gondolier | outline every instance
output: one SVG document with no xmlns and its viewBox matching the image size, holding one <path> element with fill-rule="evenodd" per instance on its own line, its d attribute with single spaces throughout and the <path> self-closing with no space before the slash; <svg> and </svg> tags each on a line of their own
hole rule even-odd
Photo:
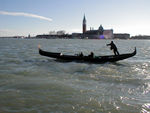
<svg viewBox="0 0 150 113">
<path fill-rule="evenodd" d="M 112 40 L 110 44 L 107 44 L 107 46 L 110 46 L 110 49 L 113 50 L 113 51 L 115 55 L 119 55 L 119 54 L 118 50 L 116 46 L 113 42 Z"/>
</svg>

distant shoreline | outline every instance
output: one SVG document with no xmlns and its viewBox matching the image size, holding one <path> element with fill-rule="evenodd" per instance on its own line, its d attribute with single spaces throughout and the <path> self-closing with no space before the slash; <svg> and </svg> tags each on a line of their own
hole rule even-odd
<svg viewBox="0 0 150 113">
<path fill-rule="evenodd" d="M 44 38 L 30 37 L 31 38 L 27 37 L 0 37 L 0 39 L 82 39 L 89 40 L 86 38 L 82 38 L 76 37 L 78 38 L 72 38 L 68 37 L 70 38 L 66 37 L 65 38 L 63 37 L 57 37 L 53 38 L 55 37 L 49 38 Z M 97 38 L 91 39 L 90 37 L 90 40 L 150 40 L 150 36 L 135 36 L 130 38 L 124 39 L 117 38 L 107 39 L 95 39 Z"/>
</svg>

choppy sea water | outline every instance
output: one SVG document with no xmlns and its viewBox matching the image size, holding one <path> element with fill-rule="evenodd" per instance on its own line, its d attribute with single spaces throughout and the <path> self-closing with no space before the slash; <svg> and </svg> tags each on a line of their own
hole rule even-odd
<svg viewBox="0 0 150 113">
<path fill-rule="evenodd" d="M 114 63 L 94 64 L 85 63 L 67 62 L 58 62 L 53 59 L 42 56 L 39 55 L 37 46 L 40 44 L 42 49 L 49 51 L 56 52 L 61 52 L 65 54 L 73 54 L 78 53 L 82 51 L 85 55 L 89 54 L 92 50 L 96 55 L 108 55 L 113 54 L 111 50 L 105 45 L 111 41 L 109 40 L 75 40 L 53 39 L 49 40 L 45 39 L 0 39 L 0 113 L 146 113 L 150 112 L 150 44 L 150 40 L 113 40 L 118 47 L 119 53 L 124 53 L 133 52 L 135 45 L 137 48 L 137 55 L 131 58 Z"/>
</svg>

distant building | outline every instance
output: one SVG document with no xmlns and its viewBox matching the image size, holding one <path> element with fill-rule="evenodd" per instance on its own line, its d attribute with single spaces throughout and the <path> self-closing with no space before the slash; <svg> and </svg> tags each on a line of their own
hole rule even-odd
<svg viewBox="0 0 150 113">
<path fill-rule="evenodd" d="M 83 23 L 83 35 L 86 31 L 86 19 L 84 14 Z"/>
<path fill-rule="evenodd" d="M 59 30 L 61 31 L 57 31 L 57 35 L 64 35 L 65 33 L 65 31 L 63 30 Z"/>
<path fill-rule="evenodd" d="M 104 30 L 103 34 L 105 38 L 106 39 L 110 39 L 114 38 L 113 29 L 107 29 L 109 30 Z"/>
<path fill-rule="evenodd" d="M 82 33 L 72 33 L 72 38 L 81 38 L 82 37 Z"/>
<path fill-rule="evenodd" d="M 28 38 L 31 38 L 30 34 L 29 33 Z"/>
<path fill-rule="evenodd" d="M 131 39 L 150 39 L 150 36 L 148 35 L 140 35 L 136 36 L 132 36 Z"/>
<path fill-rule="evenodd" d="M 97 30 L 89 29 L 91 30 L 86 30 L 86 25 L 87 27 L 86 23 L 86 19 L 84 14 L 83 23 L 83 27 L 82 25 L 83 29 L 83 37 L 82 35 L 83 38 L 96 39 L 109 39 L 114 38 L 113 33 L 113 29 L 109 29 L 105 30 L 101 24 L 100 26 Z"/>
<path fill-rule="evenodd" d="M 126 33 L 115 33 L 114 36 L 115 39 L 129 39 L 130 38 L 130 34 Z"/>
</svg>

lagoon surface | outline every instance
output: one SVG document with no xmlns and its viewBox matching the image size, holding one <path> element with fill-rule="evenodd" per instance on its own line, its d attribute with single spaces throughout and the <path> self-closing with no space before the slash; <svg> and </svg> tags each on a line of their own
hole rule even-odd
<svg viewBox="0 0 150 113">
<path fill-rule="evenodd" d="M 42 49 L 49 51 L 56 52 L 61 52 L 64 54 L 73 54 L 78 53 L 82 51 L 86 56 L 92 51 L 97 55 L 109 55 L 113 54 L 111 50 L 105 45 L 112 40 L 100 40 L 60 39 L 0 39 L 0 113 L 145 113 L 150 112 L 150 40 L 114 40 L 114 42 L 117 46 L 120 53 L 124 53 L 133 52 L 136 45 L 137 49 L 137 53 L 134 57 L 114 63 L 94 64 L 85 63 L 67 62 L 58 62 L 53 59 L 39 55 L 37 46 L 40 44 Z"/>
</svg>

